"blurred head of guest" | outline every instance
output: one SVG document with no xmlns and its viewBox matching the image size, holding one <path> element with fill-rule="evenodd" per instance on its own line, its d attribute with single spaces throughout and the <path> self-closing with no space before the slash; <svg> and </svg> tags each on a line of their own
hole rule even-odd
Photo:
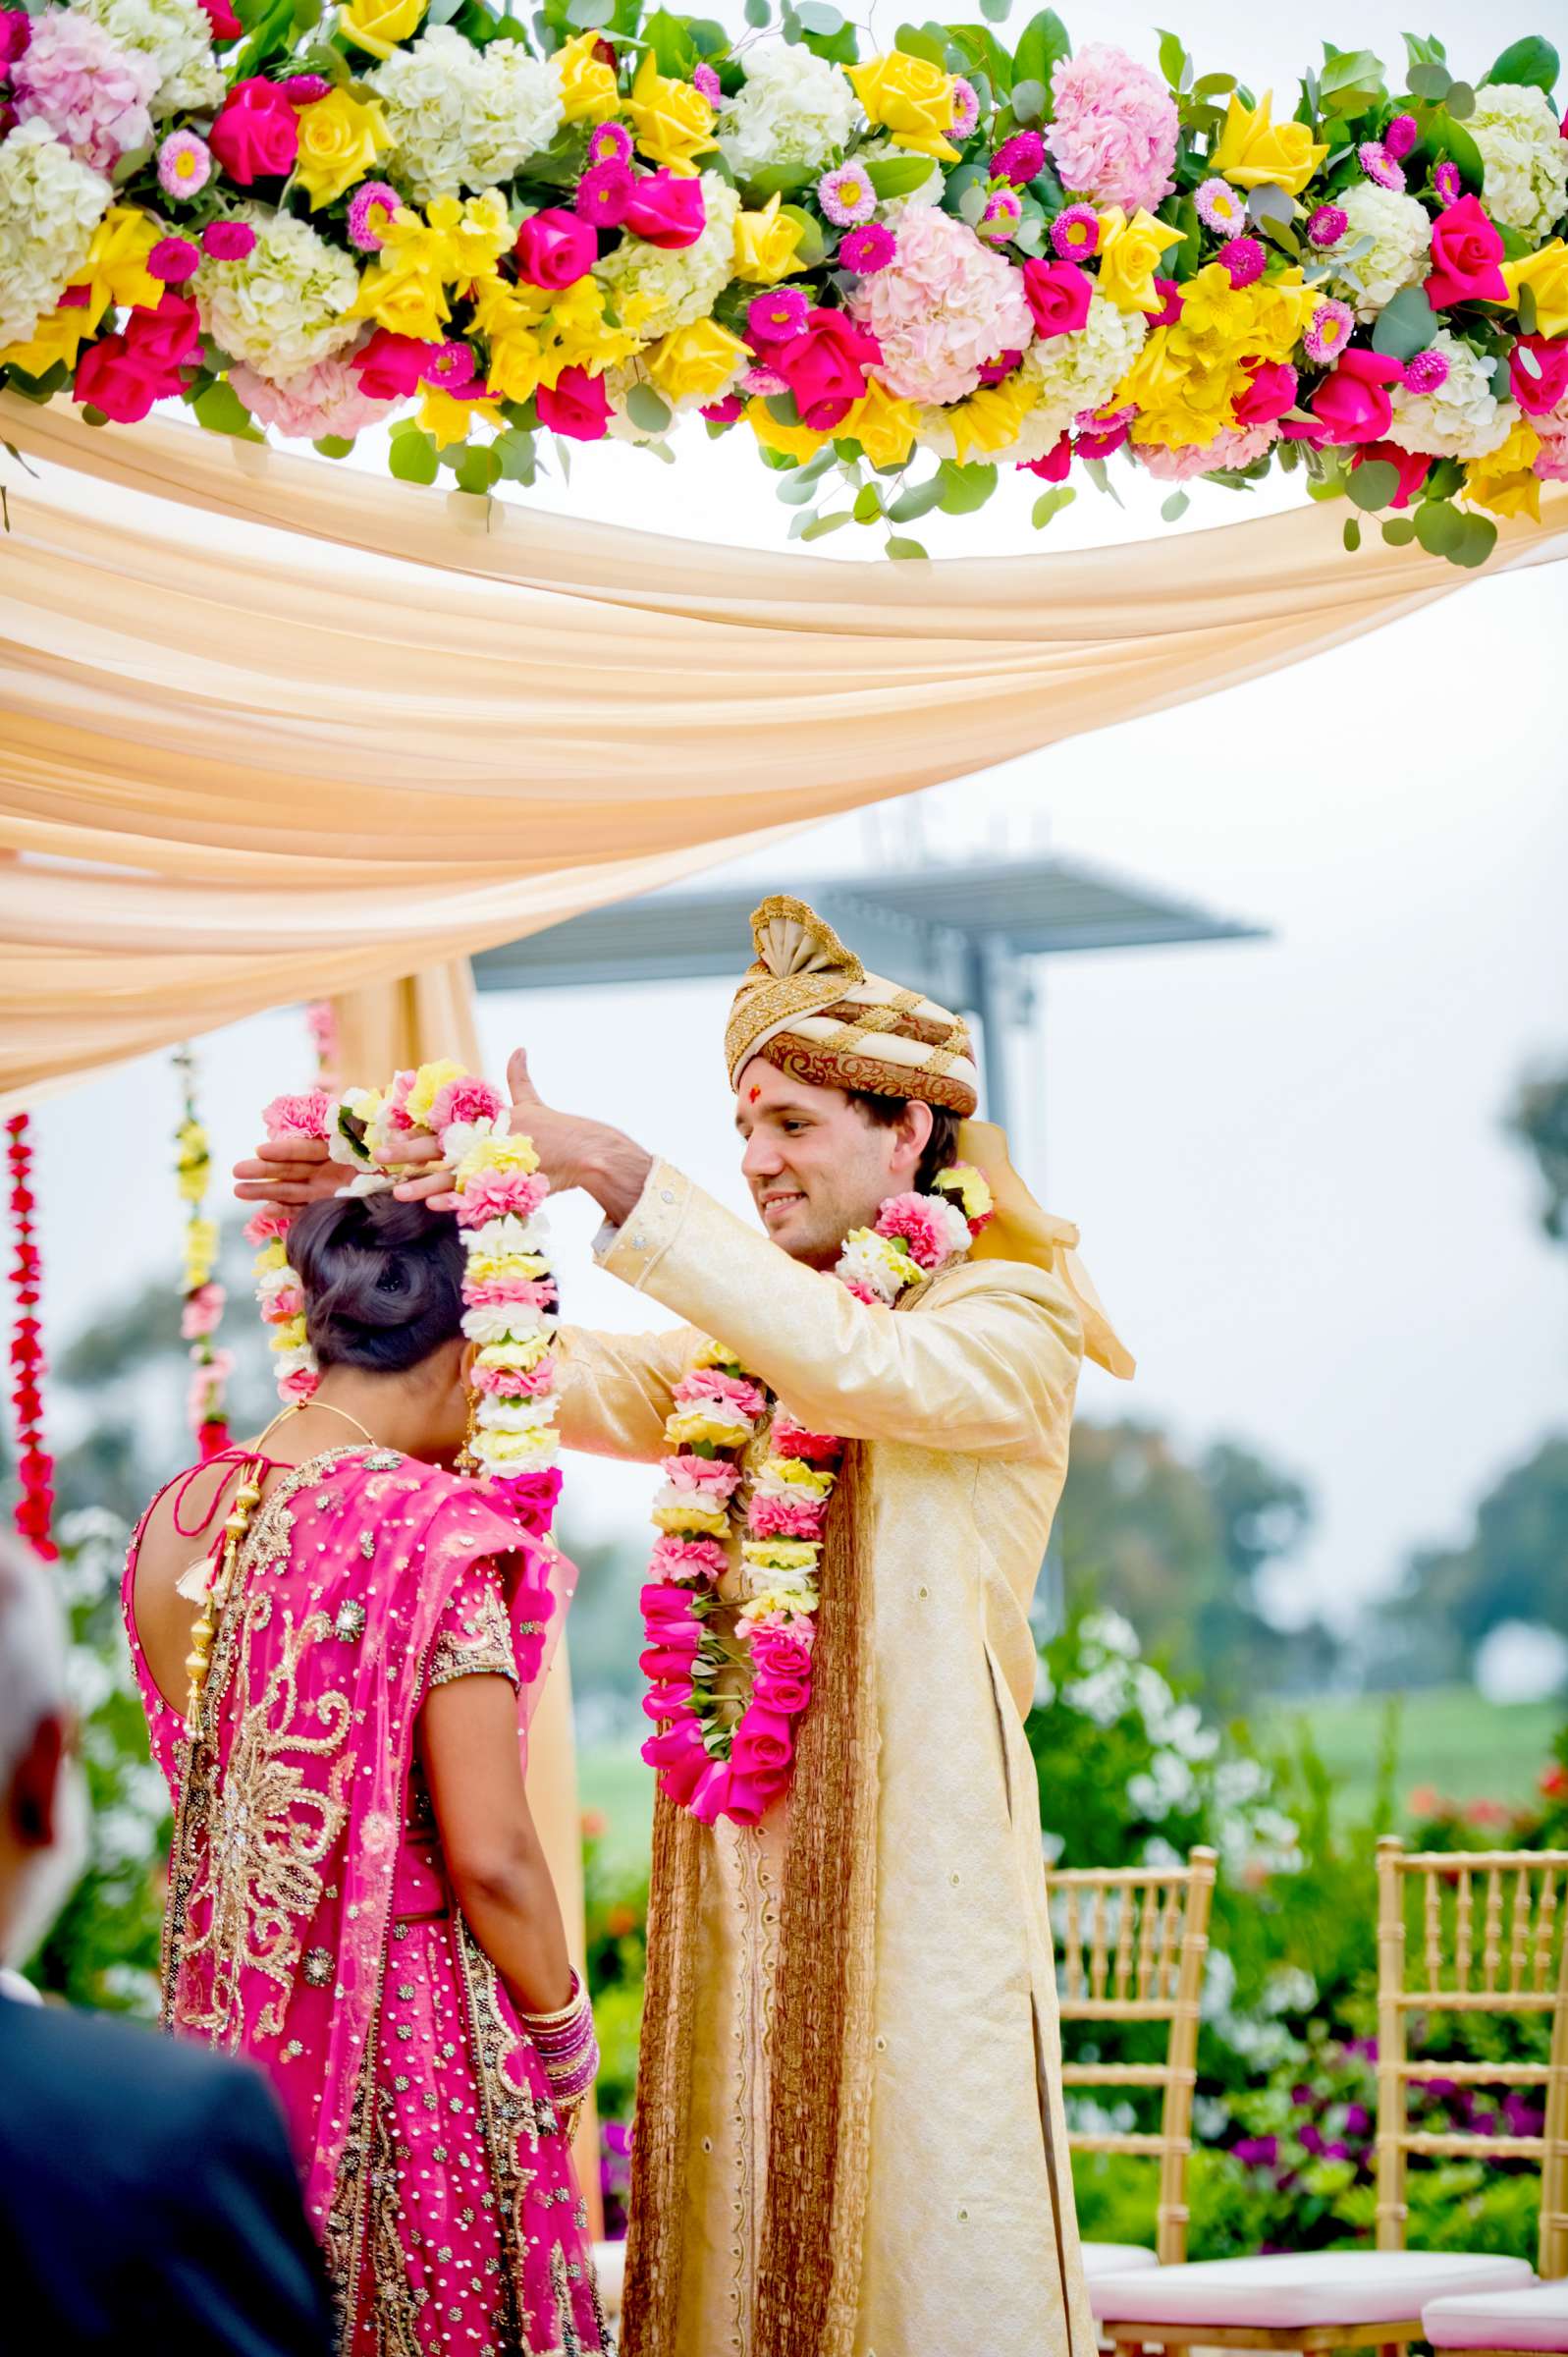
<svg viewBox="0 0 1568 2357">
<path fill-rule="evenodd" d="M 40 1944 L 78 1878 L 85 1858 L 87 1816 L 81 1774 L 70 1756 L 72 1719 L 67 1680 L 67 1652 L 63 1620 L 44 1567 L 30 1550 L 0 1536 L 0 1966 L 20 1967 Z"/>
</svg>

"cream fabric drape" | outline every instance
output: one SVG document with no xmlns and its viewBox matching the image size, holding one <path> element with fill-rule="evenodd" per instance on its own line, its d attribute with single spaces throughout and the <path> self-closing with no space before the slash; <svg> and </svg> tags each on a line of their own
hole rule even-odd
<svg viewBox="0 0 1568 2357">
<path fill-rule="evenodd" d="M 1059 555 L 901 567 L 711 548 L 513 508 L 488 530 L 476 504 L 165 424 L 89 429 L 71 411 L 2 397 L 0 434 L 35 471 L 0 454 L 12 526 L 0 558 L 0 1107 L 53 1075 L 78 1073 L 272 1005 L 425 967 L 675 878 L 797 826 L 1257 676 L 1443 597 L 1473 578 L 1411 549 L 1340 550 L 1340 516 L 1318 507 L 1166 540 Z M 1505 523 L 1491 572 L 1568 551 L 1568 487 L 1546 487 L 1542 524 Z"/>
</svg>

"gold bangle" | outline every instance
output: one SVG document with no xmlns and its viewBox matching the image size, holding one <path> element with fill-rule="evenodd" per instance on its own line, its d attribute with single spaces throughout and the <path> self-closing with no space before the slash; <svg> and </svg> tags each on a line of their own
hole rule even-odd
<svg viewBox="0 0 1568 2357">
<path fill-rule="evenodd" d="M 581 1980 L 573 1967 L 573 1995 L 566 2006 L 556 2011 L 543 2013 L 522 2013 L 521 2018 L 524 2025 L 533 2033 L 567 2026 L 579 2016 L 588 1996 Z"/>
</svg>

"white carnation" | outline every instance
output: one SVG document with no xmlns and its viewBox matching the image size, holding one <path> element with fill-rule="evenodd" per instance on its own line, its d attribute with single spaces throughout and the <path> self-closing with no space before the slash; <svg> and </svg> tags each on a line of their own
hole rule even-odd
<svg viewBox="0 0 1568 2357">
<path fill-rule="evenodd" d="M 843 1282 L 858 1281 L 886 1302 L 892 1302 L 910 1280 L 913 1265 L 908 1256 L 892 1241 L 868 1229 L 853 1231 L 847 1238 L 835 1272 Z"/>
<path fill-rule="evenodd" d="M 1143 344 L 1148 331 L 1148 319 L 1142 311 L 1123 311 L 1097 292 L 1092 297 L 1084 326 L 1077 331 L 1034 341 L 1025 352 L 1021 372 L 1036 383 L 1038 408 L 1026 421 L 1029 441 L 1041 445 L 1032 455 L 1045 455 L 1081 411 L 1099 409 L 1107 405 Z"/>
<path fill-rule="evenodd" d="M 713 172 L 701 174 L 706 209 L 705 228 L 696 243 L 682 249 L 664 249 L 629 235 L 596 265 L 595 276 L 613 295 L 626 328 L 650 342 L 707 315 L 733 273 L 734 224 L 741 206 L 737 191 Z"/>
<path fill-rule="evenodd" d="M 541 1255 L 550 1231 L 542 1216 L 534 1215 L 525 1220 L 513 1213 L 487 1220 L 482 1227 L 463 1230 L 461 1240 L 469 1253 L 491 1258 L 522 1254 Z"/>
<path fill-rule="evenodd" d="M 1491 363 L 1445 328 L 1435 331 L 1429 349 L 1441 355 L 1449 362 L 1449 373 L 1437 391 L 1419 397 L 1396 385 L 1391 394 L 1393 415 L 1387 438 L 1410 452 L 1461 459 L 1480 458 L 1502 446 L 1520 413 L 1513 402 L 1499 402 L 1492 391 Z"/>
<path fill-rule="evenodd" d="M 556 1403 L 553 1398 L 505 1399 L 492 1396 L 485 1396 L 478 1405 L 476 1419 L 481 1429 L 514 1433 L 539 1432 L 553 1425 L 556 1413 Z"/>
<path fill-rule="evenodd" d="M 53 311 L 66 286 L 84 264 L 94 231 L 112 199 L 112 186 L 104 176 L 75 158 L 41 118 L 22 122 L 0 144 L 0 348 L 30 338 L 40 318 Z"/>
<path fill-rule="evenodd" d="M 478 50 L 448 25 L 431 29 L 409 46 L 397 49 L 364 78 L 382 103 L 392 143 L 382 165 L 421 204 L 438 195 L 482 191 L 512 179 L 528 157 L 549 146 L 561 125 L 564 109 L 556 76 L 549 65 L 534 59 L 520 43 L 503 37 Z"/>
<path fill-rule="evenodd" d="M 1568 146 L 1547 97 L 1535 86 L 1496 84 L 1480 88 L 1475 110 L 1467 125 L 1485 163 L 1484 205 L 1494 223 L 1534 236 L 1543 236 L 1568 208 Z"/>
<path fill-rule="evenodd" d="M 325 242 L 308 223 L 249 202 L 237 215 L 254 228 L 258 241 L 249 254 L 233 260 L 204 259 L 194 281 L 203 328 L 230 357 L 272 377 L 287 378 L 341 351 L 358 336 L 359 323 L 348 315 L 358 292 L 358 274 L 352 258 Z"/>
<path fill-rule="evenodd" d="M 537 1313 L 520 1303 L 476 1306 L 465 1310 L 461 1322 L 461 1329 L 466 1339 L 482 1346 L 493 1346 L 528 1341 L 539 1332 L 541 1323 Z M 495 1359 L 487 1363 L 508 1363 L 503 1359 Z"/>
<path fill-rule="evenodd" d="M 212 26 L 196 0 L 73 0 L 73 6 L 107 30 L 123 48 L 144 55 L 156 66 L 160 80 L 151 101 L 154 115 L 218 105 L 225 89 L 225 76 L 214 55 Z"/>
<path fill-rule="evenodd" d="M 767 166 L 818 171 L 842 152 L 860 116 L 858 102 L 843 71 L 800 45 L 791 46 L 781 41 L 763 45 L 744 56 L 745 85 L 721 111 L 716 126 L 721 150 L 740 181 L 747 181 Z"/>
<path fill-rule="evenodd" d="M 1369 180 L 1353 186 L 1336 198 L 1350 225 L 1342 238 L 1324 251 L 1330 262 L 1366 238 L 1371 240 L 1370 248 L 1354 259 L 1347 259 L 1329 282 L 1334 293 L 1351 303 L 1361 321 L 1376 317 L 1400 290 L 1426 276 L 1429 262 L 1431 226 L 1426 210 L 1417 198 L 1383 188 Z"/>
</svg>

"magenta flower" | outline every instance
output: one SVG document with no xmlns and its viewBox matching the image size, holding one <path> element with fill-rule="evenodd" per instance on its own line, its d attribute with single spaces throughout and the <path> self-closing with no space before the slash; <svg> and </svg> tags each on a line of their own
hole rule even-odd
<svg viewBox="0 0 1568 2357">
<path fill-rule="evenodd" d="M 292 104 L 297 108 L 318 101 L 330 92 L 333 85 L 325 76 L 310 74 L 298 74 L 287 78 L 278 85 Z"/>
<path fill-rule="evenodd" d="M 788 391 L 787 382 L 782 374 L 770 367 L 759 364 L 749 369 L 741 379 L 742 389 L 750 396 L 765 400 Z"/>
<path fill-rule="evenodd" d="M 840 267 L 862 277 L 874 275 L 887 267 L 893 259 L 897 250 L 895 235 L 884 225 L 870 224 L 850 231 L 840 243 L 837 258 Z"/>
<path fill-rule="evenodd" d="M 250 224 L 236 220 L 220 220 L 209 224 L 202 232 L 201 241 L 203 250 L 208 257 L 217 260 L 243 259 L 253 250 L 257 242 L 256 232 Z"/>
<path fill-rule="evenodd" d="M 700 406 L 699 413 L 709 424 L 727 426 L 733 423 L 744 413 L 745 404 L 740 395 L 731 393 L 719 402 Z"/>
<path fill-rule="evenodd" d="M 163 139 L 158 152 L 157 173 L 159 183 L 165 193 L 178 200 L 191 198 L 205 186 L 213 168 L 213 160 L 204 140 L 190 131 L 176 131 Z"/>
<path fill-rule="evenodd" d="M 1458 166 L 1453 161 L 1446 159 L 1436 165 L 1433 174 L 1433 187 L 1440 204 L 1446 209 L 1458 201 L 1463 193 L 1463 182 Z"/>
<path fill-rule="evenodd" d="M 1179 283 L 1171 279 L 1156 276 L 1153 282 L 1155 289 L 1162 298 L 1162 307 L 1159 312 L 1150 316 L 1148 324 L 1151 333 L 1157 328 L 1173 325 L 1180 318 L 1184 303 L 1184 299 Z"/>
<path fill-rule="evenodd" d="M 977 92 L 967 80 L 958 77 L 952 86 L 953 113 L 949 129 L 951 136 L 962 140 L 974 131 L 979 119 L 980 104 Z"/>
<path fill-rule="evenodd" d="M 421 371 L 424 383 L 439 387 L 455 397 L 462 398 L 481 390 L 475 372 L 475 356 L 467 342 L 452 340 L 433 348 Z"/>
<path fill-rule="evenodd" d="M 595 128 L 589 138 L 587 152 L 589 163 L 595 165 L 606 163 L 630 164 L 633 152 L 633 138 L 623 125 L 617 122 L 608 122 Z"/>
<path fill-rule="evenodd" d="M 1331 297 L 1319 305 L 1304 335 L 1304 346 L 1309 357 L 1321 365 L 1327 365 L 1335 358 L 1348 341 L 1355 324 L 1354 313 L 1348 304 Z"/>
<path fill-rule="evenodd" d="M 753 346 L 786 343 L 805 331 L 810 310 L 809 299 L 800 289 L 784 286 L 756 296 L 748 306 L 746 316 L 746 338 Z"/>
<path fill-rule="evenodd" d="M 1434 393 L 1445 383 L 1450 372 L 1450 365 L 1446 356 L 1435 350 L 1430 349 L 1415 356 L 1405 363 L 1404 382 L 1406 389 L 1419 396 Z"/>
<path fill-rule="evenodd" d="M 1379 186 L 1396 192 L 1404 192 L 1406 185 L 1406 176 L 1402 166 L 1383 143 L 1376 140 L 1362 142 L 1358 149 L 1358 158 L 1365 174 Z"/>
<path fill-rule="evenodd" d="M 25 54 L 31 38 L 31 20 L 24 9 L 0 9 L 0 69 L 13 64 Z"/>
<path fill-rule="evenodd" d="M 201 254 L 197 246 L 184 237 L 171 236 L 160 240 L 150 250 L 145 261 L 148 274 L 167 285 L 179 285 L 191 277 L 199 266 Z"/>
<path fill-rule="evenodd" d="M 351 242 L 361 251 L 374 252 L 381 249 L 385 242 L 385 231 L 403 201 L 388 183 L 366 182 L 354 192 L 348 210 L 347 227 Z"/>
<path fill-rule="evenodd" d="M 991 170 L 994 177 L 1021 187 L 1037 177 L 1045 164 L 1045 146 L 1043 137 L 1033 129 L 1013 133 L 998 149 L 992 159 Z"/>
<path fill-rule="evenodd" d="M 818 184 L 817 197 L 825 217 L 837 227 L 847 228 L 870 221 L 876 208 L 875 191 L 865 168 L 846 163 L 826 174 Z"/>
<path fill-rule="evenodd" d="M 618 227 L 624 221 L 635 191 L 635 176 L 627 165 L 613 159 L 592 165 L 582 176 L 576 191 L 576 209 L 582 217 L 599 227 Z"/>
<path fill-rule="evenodd" d="M 1086 204 L 1074 204 L 1064 209 L 1052 225 L 1052 244 L 1058 257 L 1065 260 L 1081 261 L 1094 256 L 1100 243 L 1100 223 L 1094 208 Z"/>
<path fill-rule="evenodd" d="M 1319 205 L 1308 218 L 1307 231 L 1309 240 L 1315 247 L 1325 247 L 1334 245 L 1345 235 L 1348 228 L 1348 217 L 1343 208 L 1329 201 Z"/>
<path fill-rule="evenodd" d="M 1012 236 L 1020 223 L 1022 212 L 1021 199 L 1013 189 L 1007 188 L 993 192 L 988 199 L 977 227 L 977 234 L 992 244 L 1005 244 Z"/>
<path fill-rule="evenodd" d="M 722 98 L 722 88 L 719 78 L 713 67 L 705 62 L 700 62 L 693 68 L 690 79 L 692 85 L 711 105 L 718 106 Z"/>
<path fill-rule="evenodd" d="M 1384 133 L 1382 143 L 1387 153 L 1395 159 L 1402 161 L 1416 145 L 1419 137 L 1419 127 L 1415 116 L 1405 113 L 1392 118 Z"/>
<path fill-rule="evenodd" d="M 1079 456 L 1094 459 L 1109 456 L 1127 442 L 1137 411 L 1136 404 L 1120 408 L 1080 412 L 1074 419 L 1075 448 Z"/>
<path fill-rule="evenodd" d="M 994 358 L 981 364 L 980 381 L 983 386 L 993 386 L 1003 381 L 1019 364 L 1022 358 L 1022 353 L 1016 350 L 1001 352 Z"/>
<path fill-rule="evenodd" d="M 1194 201 L 1202 222 L 1217 234 L 1231 237 L 1244 230 L 1248 218 L 1245 198 L 1220 176 L 1213 176 L 1198 187 L 1194 194 Z"/>
<path fill-rule="evenodd" d="M 1232 238 L 1220 247 L 1216 257 L 1227 270 L 1233 289 L 1241 289 L 1254 284 L 1264 273 L 1267 257 L 1261 241 L 1251 236 Z"/>
</svg>

